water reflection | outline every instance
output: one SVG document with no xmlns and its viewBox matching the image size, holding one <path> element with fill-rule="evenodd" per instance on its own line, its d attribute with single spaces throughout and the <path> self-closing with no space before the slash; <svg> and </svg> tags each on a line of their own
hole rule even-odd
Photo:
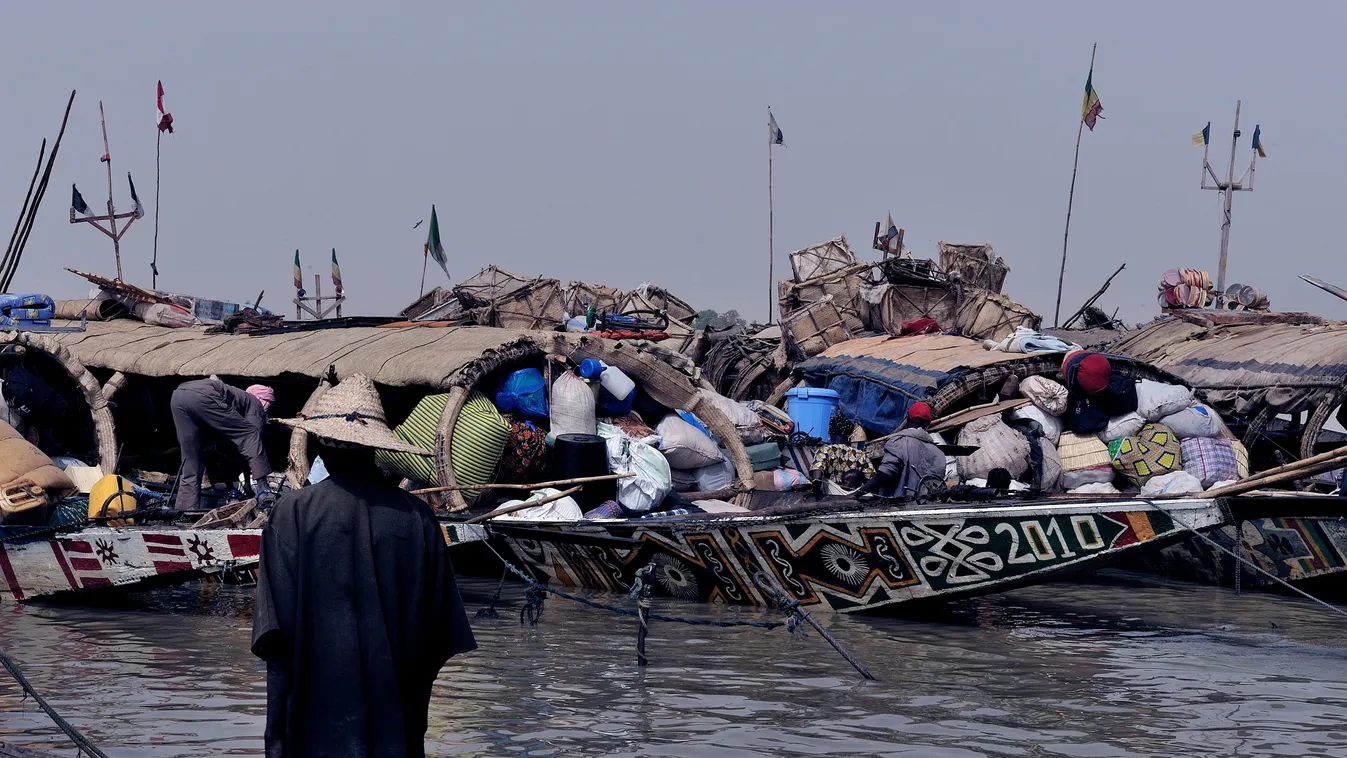
<svg viewBox="0 0 1347 758">
<path fill-rule="evenodd" d="M 519 586 L 507 586 L 500 620 L 475 624 L 481 651 L 450 662 L 435 689 L 427 744 L 430 754 L 672 756 L 867 755 L 995 756 L 1256 755 L 1344 754 L 1347 747 L 1347 655 L 1341 620 L 1303 602 L 1265 595 L 1233 593 L 1120 578 L 1096 584 L 1054 584 L 964 603 L 934 619 L 832 618 L 824 621 L 882 681 L 866 684 L 815 635 L 801 640 L 776 631 L 655 625 L 649 643 L 652 666 L 636 668 L 633 622 L 552 599 L 537 629 L 518 625 Z M 68 719 L 113 756 L 243 755 L 260 753 L 265 697 L 261 667 L 247 652 L 252 597 L 246 589 L 214 585 L 179 588 L 103 607 L 0 605 L 0 638 L 37 686 Z M 7 681 L 0 683 L 0 740 L 64 747 L 50 722 Z M 469 609 L 487 605 L 495 581 L 466 579 Z M 673 613 L 707 614 L 708 607 L 664 604 Z"/>
</svg>

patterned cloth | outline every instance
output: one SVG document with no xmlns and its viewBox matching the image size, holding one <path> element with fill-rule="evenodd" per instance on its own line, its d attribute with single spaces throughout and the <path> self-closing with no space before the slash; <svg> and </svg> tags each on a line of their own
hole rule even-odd
<svg viewBox="0 0 1347 758">
<path fill-rule="evenodd" d="M 512 482 L 525 482 L 534 480 L 544 469 L 548 461 L 548 452 L 545 433 L 531 422 L 517 417 L 512 414 L 505 417 L 510 426 L 509 440 L 503 453 L 500 472 L 505 479 Z"/>
<path fill-rule="evenodd" d="M 1231 481 L 1239 479 L 1239 464 L 1233 441 L 1219 438 L 1191 438 L 1182 441 L 1181 445 L 1184 470 L 1199 480 L 1204 487 L 1209 487 L 1219 481 Z"/>
<path fill-rule="evenodd" d="M 1165 426 L 1158 424 L 1146 424 L 1137 435 L 1125 437 L 1110 443 L 1112 466 L 1137 485 L 1143 485 L 1151 478 L 1184 469 L 1184 462 L 1181 445 L 1177 436 Z M 1231 457 L 1233 465 L 1233 451 Z"/>
<path fill-rule="evenodd" d="M 863 451 L 846 445 L 830 444 L 818 448 L 812 462 L 812 468 L 820 470 L 826 479 L 839 482 L 845 473 L 854 469 L 859 470 L 868 479 L 874 475 L 875 468 L 872 462 Z"/>
</svg>

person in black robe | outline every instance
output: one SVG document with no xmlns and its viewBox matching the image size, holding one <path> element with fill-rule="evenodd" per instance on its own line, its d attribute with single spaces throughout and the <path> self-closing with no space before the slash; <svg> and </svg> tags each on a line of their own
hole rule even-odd
<svg viewBox="0 0 1347 758">
<path fill-rule="evenodd" d="M 476 647 L 456 583 L 443 532 L 428 506 L 383 476 L 374 463 L 372 447 L 426 453 L 397 439 L 386 425 L 377 394 L 368 379 L 357 374 L 323 394 L 313 415 L 282 421 L 315 433 L 331 477 L 316 485 L 284 493 L 277 501 L 263 532 L 251 651 L 267 662 L 267 721 L 265 741 L 267 758 L 423 756 L 432 684 L 448 658 Z"/>
</svg>

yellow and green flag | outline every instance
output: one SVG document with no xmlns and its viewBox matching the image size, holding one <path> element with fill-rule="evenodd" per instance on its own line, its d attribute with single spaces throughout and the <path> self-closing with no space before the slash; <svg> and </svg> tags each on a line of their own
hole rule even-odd
<svg viewBox="0 0 1347 758">
<path fill-rule="evenodd" d="M 298 296 L 303 297 L 305 293 L 302 281 L 302 271 L 300 261 L 300 254 L 298 248 L 294 255 L 293 271 L 294 285 L 298 293 Z"/>
<path fill-rule="evenodd" d="M 1087 76 L 1082 109 L 1082 120 L 1092 132 L 1095 127 L 1097 118 L 1101 118 L 1102 106 L 1100 99 L 1092 84 L 1092 68 Z"/>
</svg>

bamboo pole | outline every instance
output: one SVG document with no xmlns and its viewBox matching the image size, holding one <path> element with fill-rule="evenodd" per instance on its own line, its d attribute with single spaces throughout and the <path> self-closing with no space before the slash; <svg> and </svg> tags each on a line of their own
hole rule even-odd
<svg viewBox="0 0 1347 758">
<path fill-rule="evenodd" d="M 771 135 L 768 140 L 769 166 L 769 180 L 768 184 L 769 196 L 769 307 L 767 313 L 767 325 L 772 324 L 773 305 L 775 298 L 774 261 L 774 215 L 772 177 L 772 147 L 775 140 L 775 135 Z M 772 115 L 769 107 L 769 121 Z"/>
<path fill-rule="evenodd" d="M 550 503 L 569 496 L 581 490 L 583 486 L 576 486 L 569 489 L 535 501 L 528 501 L 496 510 L 489 513 L 467 519 L 462 523 L 469 524 L 474 524 L 483 522 L 499 516 Z"/>
<path fill-rule="evenodd" d="M 160 186 L 160 149 L 163 131 L 157 131 L 156 142 L 156 180 L 155 203 L 155 215 L 153 239 L 153 250 L 151 267 L 152 277 L 152 289 L 157 290 L 157 246 L 159 230 Z"/>
<path fill-rule="evenodd" d="M 1290 463 L 1249 476 L 1237 483 L 1221 489 L 1227 489 L 1248 484 L 1258 485 L 1274 481 L 1286 481 L 1282 477 L 1289 474 L 1291 479 L 1311 475 L 1305 472 L 1316 469 L 1324 463 L 1338 464 L 1347 461 L 1347 446 L 1315 456 Z"/>
<path fill-rule="evenodd" d="M 0 281 L 0 292 L 9 291 L 18 263 L 32 230 L 38 208 L 43 200 L 60 146 L 65 132 L 76 91 L 72 90 L 65 109 L 60 129 L 47 160 L 47 164 L 39 183 L 23 229 L 15 246 L 15 253 L 8 262 L 8 266 L 3 273 L 3 281 Z"/>
<path fill-rule="evenodd" d="M 1060 308 L 1063 290 L 1070 222 L 1078 167 L 1079 151 L 1085 125 L 1083 112 L 1082 114 L 1078 130 L 1068 202 L 1068 207 L 1064 234 L 1063 249 L 1053 326 L 1055 328 L 1060 326 Z M 1086 81 L 1092 81 L 1092 72 L 1097 43 L 1092 48 L 1090 71 L 1091 76 Z"/>
<path fill-rule="evenodd" d="M 451 491 L 496 489 L 506 489 L 533 490 L 552 487 L 558 487 L 604 481 L 611 481 L 635 476 L 635 473 L 625 473 L 576 478 L 528 484 L 495 484 L 473 485 L 458 485 L 442 486 L 413 490 L 411 494 L 417 495 Z"/>
<path fill-rule="evenodd" d="M 120 258 L 120 248 L 113 199 L 113 187 L 109 141 L 108 141 L 103 103 L 100 100 L 100 119 L 105 149 L 104 157 L 108 175 L 108 199 L 107 206 L 112 239 L 113 239 L 117 273 L 117 281 L 123 281 L 123 273 Z"/>
</svg>

